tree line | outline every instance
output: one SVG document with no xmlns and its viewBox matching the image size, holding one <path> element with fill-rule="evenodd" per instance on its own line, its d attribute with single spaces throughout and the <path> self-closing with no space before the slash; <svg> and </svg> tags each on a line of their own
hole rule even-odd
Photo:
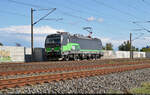
<svg viewBox="0 0 150 95">
<path fill-rule="evenodd" d="M 120 45 L 118 46 L 118 50 L 121 51 L 130 51 L 130 47 L 131 49 L 130 45 L 130 41 L 128 40 L 126 41 L 125 41 Z M 139 51 L 146 52 L 150 52 L 150 46 L 142 47 L 141 49 L 137 48 L 134 46 L 132 46 L 132 51 Z M 105 44 L 107 45 L 103 46 L 103 50 L 114 50 L 113 47 L 112 43 L 107 43 Z"/>
</svg>

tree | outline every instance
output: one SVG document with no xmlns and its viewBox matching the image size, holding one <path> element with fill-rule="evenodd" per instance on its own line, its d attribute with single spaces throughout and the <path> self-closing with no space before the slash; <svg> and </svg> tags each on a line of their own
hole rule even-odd
<svg viewBox="0 0 150 95">
<path fill-rule="evenodd" d="M 0 41 L 0 46 L 4 46 L 3 45 Z"/>
<path fill-rule="evenodd" d="M 105 46 L 102 46 L 102 49 L 105 50 Z"/>
<path fill-rule="evenodd" d="M 113 50 L 113 45 L 110 43 L 106 43 L 106 44 L 105 48 L 103 45 L 103 49 L 108 50 Z"/>
<path fill-rule="evenodd" d="M 150 46 L 145 46 L 147 47 L 143 47 L 140 51 L 145 52 L 150 52 Z"/>
<path fill-rule="evenodd" d="M 130 41 L 129 40 L 124 42 L 123 41 L 123 45 L 122 43 L 118 48 L 118 50 L 123 51 L 130 51 Z M 132 50 L 135 51 L 139 51 L 139 49 L 134 47 L 135 46 L 132 46 Z"/>
</svg>

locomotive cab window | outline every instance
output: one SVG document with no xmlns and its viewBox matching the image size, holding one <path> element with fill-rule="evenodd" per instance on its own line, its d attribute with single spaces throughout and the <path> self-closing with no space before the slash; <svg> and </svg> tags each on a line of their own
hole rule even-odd
<svg viewBox="0 0 150 95">
<path fill-rule="evenodd" d="M 48 37 L 46 40 L 46 44 L 57 43 L 61 43 L 61 39 L 60 36 L 54 37 L 56 36 L 52 37 Z"/>
</svg>

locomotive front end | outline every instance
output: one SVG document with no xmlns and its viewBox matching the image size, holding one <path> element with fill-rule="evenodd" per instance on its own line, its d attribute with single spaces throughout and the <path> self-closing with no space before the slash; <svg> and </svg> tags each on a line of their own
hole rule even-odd
<svg viewBox="0 0 150 95">
<path fill-rule="evenodd" d="M 51 34 L 53 35 L 49 35 L 46 37 L 45 44 L 45 49 L 46 55 L 48 60 L 59 60 L 60 57 L 61 59 L 61 35 L 59 34 Z"/>
</svg>

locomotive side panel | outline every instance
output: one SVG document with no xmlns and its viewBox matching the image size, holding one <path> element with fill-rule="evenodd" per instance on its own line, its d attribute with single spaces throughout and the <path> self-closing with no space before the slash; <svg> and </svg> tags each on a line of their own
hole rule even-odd
<svg viewBox="0 0 150 95">
<path fill-rule="evenodd" d="M 70 36 L 70 42 L 73 43 L 78 43 L 80 45 L 80 49 L 85 50 L 101 50 L 102 49 L 102 45 L 101 40 L 97 39 L 90 39 L 80 38 L 72 36 L 71 38 Z"/>
</svg>

